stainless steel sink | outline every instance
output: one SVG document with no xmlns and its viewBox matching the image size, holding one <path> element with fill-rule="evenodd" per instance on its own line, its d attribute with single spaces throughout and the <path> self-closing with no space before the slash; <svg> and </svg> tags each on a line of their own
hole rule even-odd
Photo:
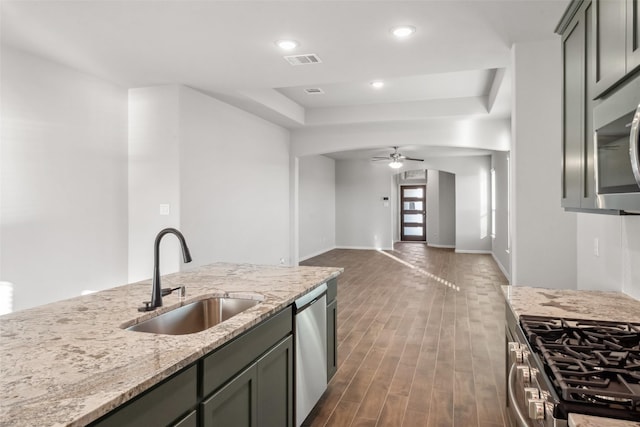
<svg viewBox="0 0 640 427">
<path fill-rule="evenodd" d="M 126 328 L 126 330 L 159 334 L 178 335 L 189 334 L 199 332 L 212 327 L 260 303 L 262 301 L 252 299 L 213 297 L 188 304 Z"/>
</svg>

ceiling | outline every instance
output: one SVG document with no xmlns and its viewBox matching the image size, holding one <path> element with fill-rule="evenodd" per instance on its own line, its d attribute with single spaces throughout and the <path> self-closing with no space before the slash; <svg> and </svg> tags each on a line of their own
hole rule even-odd
<svg viewBox="0 0 640 427">
<path fill-rule="evenodd" d="M 1 0 L 1 44 L 33 53 L 126 87 L 138 87 L 167 84 L 184 84 L 288 128 L 347 125 L 357 116 L 357 122 L 383 123 L 400 120 L 407 109 L 420 112 L 412 115 L 411 120 L 430 120 L 441 116 L 485 119 L 509 117 L 511 109 L 511 77 L 509 69 L 512 43 L 555 38 L 553 30 L 570 0 L 368 1 L 216 1 L 166 0 L 162 1 L 74 0 L 19 1 Z M 293 54 L 315 54 L 323 61 L 319 64 L 292 66 L 282 57 Z M 397 40 L 389 31 L 395 25 L 413 25 L 417 30 L 413 37 Z M 273 42 L 280 39 L 296 39 L 300 44 L 294 51 L 283 52 Z M 383 80 L 386 86 L 377 90 L 370 86 L 371 80 Z M 304 93 L 304 88 L 321 88 L 325 93 L 310 95 Z"/>
</svg>

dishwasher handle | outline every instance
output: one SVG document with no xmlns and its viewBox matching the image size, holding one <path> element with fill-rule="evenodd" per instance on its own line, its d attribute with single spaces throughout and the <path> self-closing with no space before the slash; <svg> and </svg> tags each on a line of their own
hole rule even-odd
<svg viewBox="0 0 640 427">
<path fill-rule="evenodd" d="M 324 283 L 319 286 L 310 292 L 297 299 L 293 304 L 294 314 L 296 314 L 302 311 L 314 303 L 324 295 L 325 295 L 328 289 L 326 283 Z"/>
</svg>

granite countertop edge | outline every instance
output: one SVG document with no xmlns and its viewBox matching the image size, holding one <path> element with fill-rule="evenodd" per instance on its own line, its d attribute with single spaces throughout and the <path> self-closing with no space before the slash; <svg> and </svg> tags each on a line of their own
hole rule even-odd
<svg viewBox="0 0 640 427">
<path fill-rule="evenodd" d="M 344 269 L 329 267 L 282 267 L 245 264 L 216 263 L 185 272 L 162 276 L 162 287 L 185 285 L 188 297 L 181 299 L 176 295 L 165 296 L 163 306 L 152 313 L 139 313 L 136 307 L 150 296 L 150 279 L 105 290 L 100 292 L 0 316 L 0 426 L 41 425 L 76 427 L 87 425 L 159 383 L 293 303 L 297 299 L 323 283 L 339 276 Z M 186 335 L 163 335 L 126 331 L 122 327 L 130 326 L 167 311 L 212 296 L 228 296 L 263 299 L 261 303 L 205 331 Z"/>
</svg>

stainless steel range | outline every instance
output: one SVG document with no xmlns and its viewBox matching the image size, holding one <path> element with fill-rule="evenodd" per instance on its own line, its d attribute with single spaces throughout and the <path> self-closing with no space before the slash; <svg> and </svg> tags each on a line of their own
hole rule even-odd
<svg viewBox="0 0 640 427">
<path fill-rule="evenodd" d="M 566 427 L 569 413 L 573 413 L 627 420 L 640 421 L 640 324 L 617 322 L 581 320 L 532 316 L 520 316 L 519 323 L 509 309 L 507 315 L 507 385 L 509 414 L 513 426 L 523 427 L 542 426 Z"/>
</svg>

